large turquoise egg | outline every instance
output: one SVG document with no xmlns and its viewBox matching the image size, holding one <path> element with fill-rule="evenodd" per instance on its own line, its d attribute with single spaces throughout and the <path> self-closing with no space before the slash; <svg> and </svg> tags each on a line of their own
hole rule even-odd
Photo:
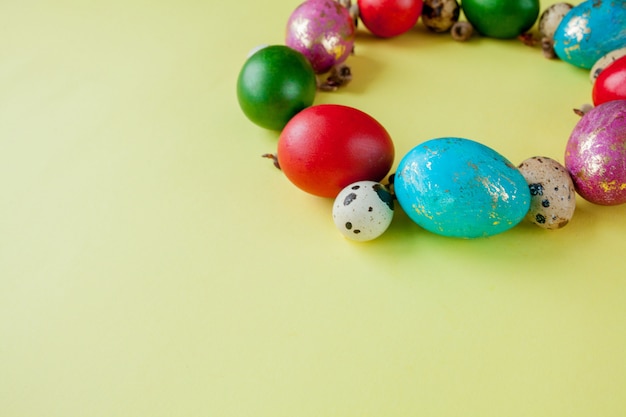
<svg viewBox="0 0 626 417">
<path fill-rule="evenodd" d="M 517 168 L 495 150 L 472 140 L 448 137 L 435 139 L 420 144 L 407 153 L 400 162 L 395 177 L 394 187 L 396 196 L 400 205 L 410 218 L 423 228 L 440 235 L 465 238 L 471 238 L 494 235 L 508 230 L 523 220 L 529 210 L 531 197 L 528 184 Z"/>
<path fill-rule="evenodd" d="M 554 50 L 559 58 L 575 66 L 587 69 L 591 69 L 595 62 L 609 52 L 626 46 L 626 0 L 587 0 L 570 10 L 560 23 L 554 35 Z"/>
</svg>

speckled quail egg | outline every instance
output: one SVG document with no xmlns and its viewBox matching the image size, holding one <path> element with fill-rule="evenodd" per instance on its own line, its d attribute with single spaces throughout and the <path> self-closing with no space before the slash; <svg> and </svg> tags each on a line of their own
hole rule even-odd
<svg viewBox="0 0 626 417">
<path fill-rule="evenodd" d="M 566 14 L 573 8 L 572 4 L 564 2 L 561 2 L 553 4 L 543 11 L 539 18 L 538 25 L 538 29 L 541 36 L 549 39 L 553 39 L 555 31 Z"/>
<path fill-rule="evenodd" d="M 447 32 L 459 19 L 460 12 L 461 8 L 457 0 L 424 0 L 421 18 L 424 25 L 430 30 L 437 33 Z"/>
<path fill-rule="evenodd" d="M 393 196 L 385 186 L 377 182 L 369 181 L 358 181 L 344 188 L 335 199 L 332 212 L 335 225 L 342 235 L 349 239 L 357 241 L 367 241 L 375 239 L 384 233 L 391 223 L 394 212 Z"/>
<path fill-rule="evenodd" d="M 599 74 L 608 66 L 621 57 L 626 55 L 626 46 L 612 51 L 606 54 L 595 62 L 590 71 L 590 82 L 594 83 Z"/>
<path fill-rule="evenodd" d="M 528 183 L 531 196 L 531 202 L 529 211 L 527 215 L 528 220 L 545 229 L 558 229 L 566 226 L 573 216 L 575 209 L 575 190 L 573 182 L 566 168 L 556 161 L 547 157 L 532 157 L 522 162 L 519 166 L 519 170 Z"/>
</svg>

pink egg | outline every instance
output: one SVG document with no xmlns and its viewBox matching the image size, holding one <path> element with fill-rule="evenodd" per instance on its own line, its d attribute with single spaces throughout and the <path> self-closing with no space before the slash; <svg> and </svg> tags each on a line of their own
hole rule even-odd
<svg viewBox="0 0 626 417">
<path fill-rule="evenodd" d="M 286 45 L 302 53 L 311 63 L 316 73 L 320 74 L 329 71 L 333 66 L 343 63 L 353 50 L 355 34 L 355 25 L 347 8 L 332 0 L 307 0 L 295 9 L 288 20 L 286 34 Z"/>
<path fill-rule="evenodd" d="M 592 109 L 583 116 L 575 127 L 566 146 L 565 159 L 565 165 L 571 176 L 577 191 L 581 196 L 592 203 L 604 205 L 614 205 L 626 203 L 626 100 L 617 100 L 602 104 Z"/>
</svg>

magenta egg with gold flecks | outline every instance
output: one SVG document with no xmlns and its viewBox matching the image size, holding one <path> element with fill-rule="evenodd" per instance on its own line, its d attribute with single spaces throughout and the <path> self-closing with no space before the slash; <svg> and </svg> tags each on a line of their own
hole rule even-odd
<svg viewBox="0 0 626 417">
<path fill-rule="evenodd" d="M 348 58 L 354 48 L 355 30 L 354 22 L 347 8 L 333 0 L 307 0 L 295 9 L 288 20 L 286 32 L 286 45 L 302 53 L 311 63 L 316 73 L 321 74 L 329 71 L 334 66 L 341 64 Z"/>
<path fill-rule="evenodd" d="M 570 173 L 577 192 L 584 198 L 592 203 L 604 205 L 616 205 L 626 203 L 626 100 L 616 100 L 605 103 L 593 108 L 582 117 L 575 127 L 567 143 L 565 155 L 565 165 Z"/>
</svg>

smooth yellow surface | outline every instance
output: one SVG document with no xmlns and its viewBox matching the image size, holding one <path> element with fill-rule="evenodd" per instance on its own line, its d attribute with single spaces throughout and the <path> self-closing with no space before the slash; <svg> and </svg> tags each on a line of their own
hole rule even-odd
<svg viewBox="0 0 626 417">
<path fill-rule="evenodd" d="M 526 223 L 493 238 L 466 241 L 440 237 L 423 231 L 398 210 L 390 230 L 380 240 L 364 244 L 348 242 L 333 227 L 330 201 L 310 196 L 293 187 L 261 154 L 275 151 L 277 134 L 257 127 L 246 120 L 236 102 L 235 80 L 249 50 L 260 43 L 282 43 L 286 19 L 299 2 L 284 0 L 250 2 L 113 0 L 61 1 L 4 0 L 0 10 L 0 417 L 186 416 L 237 417 L 395 417 L 582 416 L 623 417 L 626 413 L 626 279 L 624 271 L 626 207 L 601 207 L 580 200 L 573 221 L 563 230 L 547 232 Z M 361 26 L 351 64 L 355 80 L 341 92 L 319 94 L 315 102 L 353 105 L 371 114 L 387 128 L 396 143 L 397 161 L 414 145 L 436 136 L 462 136 L 488 144 L 516 163 L 537 154 L 563 161 L 564 146 L 577 120 L 571 109 L 590 100 L 591 88 L 586 72 L 542 57 L 540 50 L 516 42 L 476 38 L 465 44 L 418 29 L 396 39 L 374 39 Z"/>
</svg>

